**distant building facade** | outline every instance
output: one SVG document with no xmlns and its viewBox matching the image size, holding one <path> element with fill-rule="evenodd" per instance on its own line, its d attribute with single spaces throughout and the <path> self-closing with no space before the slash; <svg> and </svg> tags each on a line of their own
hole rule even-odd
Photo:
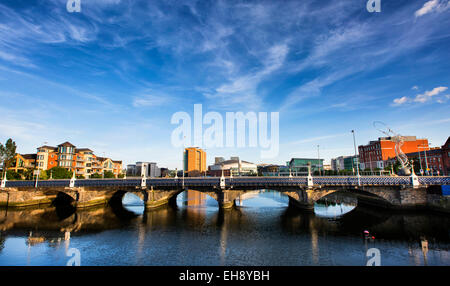
<svg viewBox="0 0 450 286">
<path fill-rule="evenodd" d="M 406 154 L 409 160 L 414 159 L 415 161 L 419 161 L 419 167 L 423 170 L 424 174 L 437 174 L 438 171 L 440 175 L 444 174 L 445 166 L 443 155 L 443 150 L 439 147 L 434 148 L 429 148 L 428 150 L 424 150 L 419 152 L 409 153 Z"/>
<path fill-rule="evenodd" d="M 293 176 L 295 175 L 298 176 L 304 176 L 308 175 L 308 163 L 312 164 L 311 165 L 311 172 L 319 171 L 319 167 L 322 171 L 323 169 L 323 165 L 324 159 L 300 158 L 293 158 L 289 161 L 288 165 Z"/>
<path fill-rule="evenodd" d="M 258 166 L 258 175 L 261 176 L 289 176 L 289 167 L 285 165 L 265 165 L 263 166 Z"/>
<path fill-rule="evenodd" d="M 330 169 L 334 171 L 339 171 L 343 170 L 350 171 L 355 171 L 358 163 L 358 157 L 356 156 L 339 156 L 339 157 L 331 159 L 331 164 Z"/>
<path fill-rule="evenodd" d="M 382 137 L 375 141 L 371 141 L 366 145 L 360 145 L 358 148 L 359 151 L 360 167 L 362 170 L 367 169 L 375 169 L 377 168 L 382 169 L 386 167 L 385 162 L 396 157 L 395 148 L 395 143 L 391 137 Z M 406 154 L 417 152 L 429 148 L 427 139 L 417 139 L 416 136 L 404 136 L 404 142 L 400 149 Z"/>
<path fill-rule="evenodd" d="M 184 172 L 185 172 L 187 176 L 196 176 L 201 175 L 206 173 L 206 152 L 203 150 L 199 148 L 195 147 L 189 147 L 184 150 Z"/>
<path fill-rule="evenodd" d="M 8 167 L 8 170 L 12 170 L 16 172 L 28 170 L 26 169 L 35 169 L 36 165 L 36 154 L 16 154 L 12 163 L 12 166 Z"/>
<path fill-rule="evenodd" d="M 256 164 L 242 160 L 238 157 L 231 157 L 230 160 L 220 161 L 220 163 L 215 164 L 208 167 L 208 175 L 213 176 L 221 176 L 223 171 L 224 176 L 230 176 L 231 173 L 234 176 L 252 176 L 258 174 L 258 169 Z"/>
<path fill-rule="evenodd" d="M 450 138 L 449 136 L 447 140 L 445 143 L 441 148 L 442 149 L 443 167 L 443 172 L 446 176 L 450 175 Z"/>
<path fill-rule="evenodd" d="M 158 168 L 157 163 L 151 162 L 136 162 L 136 164 L 131 164 L 127 165 L 127 176 L 134 176 L 143 177 L 143 176 L 152 178 L 153 177 L 161 177 L 161 170 L 162 169 Z"/>
<path fill-rule="evenodd" d="M 55 167 L 61 167 L 69 170 L 75 173 L 76 176 L 80 176 L 88 178 L 93 174 L 102 174 L 107 171 L 112 172 L 116 177 L 122 173 L 122 161 L 114 160 L 110 159 L 110 158 L 98 157 L 89 148 L 78 148 L 69 142 L 65 142 L 55 147 L 46 145 L 37 148 L 36 154 L 24 154 L 26 155 L 17 154 L 15 162 L 12 167 L 7 168 L 16 171 L 30 169 L 49 170 Z"/>
</svg>

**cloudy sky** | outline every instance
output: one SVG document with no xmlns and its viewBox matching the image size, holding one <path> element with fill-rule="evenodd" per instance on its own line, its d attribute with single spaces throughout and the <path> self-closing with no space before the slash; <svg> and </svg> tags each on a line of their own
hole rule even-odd
<svg viewBox="0 0 450 286">
<path fill-rule="evenodd" d="M 429 138 L 432 146 L 441 146 L 450 134 L 450 4 L 448 0 L 381 0 L 381 13 L 368 13 L 365 0 L 277 1 L 181 1 L 81 0 L 81 13 L 68 13 L 65 0 L 0 0 L 0 142 L 12 137 L 17 143 L 19 153 L 32 153 L 41 144 L 56 145 L 67 140 L 79 147 L 89 147 L 101 156 L 105 155 L 129 163 L 137 161 L 155 161 L 161 166 L 173 168 L 181 166 L 181 148 L 171 146 L 171 134 L 176 127 L 170 123 L 174 112 L 183 111 L 193 114 L 193 104 L 202 104 L 204 112 L 215 111 L 225 116 L 225 112 L 280 112 L 280 151 L 278 156 L 269 160 L 260 159 L 260 148 L 207 148 L 208 162 L 212 163 L 215 156 L 239 156 L 247 161 L 285 164 L 291 157 L 317 157 L 317 145 L 320 145 L 320 157 L 325 159 L 354 153 L 351 130 L 355 129 L 357 144 L 364 144 L 383 135 L 373 127 L 373 121 L 383 121 L 400 134 Z"/>
</svg>

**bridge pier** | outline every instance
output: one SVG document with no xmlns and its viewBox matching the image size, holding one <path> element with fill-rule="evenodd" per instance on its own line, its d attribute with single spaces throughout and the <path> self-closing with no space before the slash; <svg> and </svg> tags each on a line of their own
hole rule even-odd
<svg viewBox="0 0 450 286">
<path fill-rule="evenodd" d="M 169 204 L 175 203 L 176 198 L 178 194 L 182 192 L 182 190 L 155 190 L 151 189 L 149 190 L 145 190 L 144 202 L 147 209 L 150 209 L 157 208 L 164 205 Z"/>
<path fill-rule="evenodd" d="M 235 201 L 240 195 L 244 193 L 243 191 L 237 190 L 219 190 L 215 192 L 204 192 L 206 193 L 210 196 L 212 197 L 218 202 L 219 208 L 223 209 L 227 209 L 231 208 L 235 206 Z"/>
</svg>

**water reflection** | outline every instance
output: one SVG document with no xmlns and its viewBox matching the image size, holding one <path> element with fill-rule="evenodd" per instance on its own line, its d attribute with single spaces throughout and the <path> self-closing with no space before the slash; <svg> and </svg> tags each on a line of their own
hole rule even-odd
<svg viewBox="0 0 450 286">
<path fill-rule="evenodd" d="M 124 197 L 122 207 L 113 204 L 108 206 L 74 211 L 62 211 L 53 207 L 16 210 L 0 210 L 0 265 L 65 265 L 67 258 L 65 252 L 69 246 L 81 250 L 81 265 L 366 265 L 366 249 L 373 247 L 380 249 L 382 256 L 382 265 L 450 265 L 450 236 L 449 232 L 450 218 L 440 215 L 421 213 L 394 213 L 367 208 L 355 207 L 344 215 L 325 217 L 319 213 L 303 212 L 288 206 L 288 197 L 276 192 L 266 191 L 241 198 L 237 207 L 229 210 L 218 210 L 216 201 L 208 196 L 195 198 L 196 194 L 179 195 L 177 207 L 166 206 L 153 210 L 134 211 L 128 207 L 143 207 L 142 202 L 134 197 Z M 337 213 L 343 205 L 341 214 L 350 208 L 348 201 L 337 204 L 329 201 L 325 203 L 326 212 L 335 207 Z M 371 239 L 367 239 L 364 230 L 369 231 Z"/>
<path fill-rule="evenodd" d="M 317 216 L 322 217 L 333 218 L 337 218 L 342 216 L 348 213 L 353 210 L 357 207 L 357 201 L 356 197 L 355 197 L 350 194 L 337 192 L 326 196 L 315 203 L 314 207 L 314 211 Z"/>
<path fill-rule="evenodd" d="M 123 197 L 122 200 L 122 204 L 125 209 L 137 215 L 142 215 L 144 212 L 145 207 L 144 202 L 144 201 L 134 194 L 130 193 L 126 193 Z"/>
</svg>

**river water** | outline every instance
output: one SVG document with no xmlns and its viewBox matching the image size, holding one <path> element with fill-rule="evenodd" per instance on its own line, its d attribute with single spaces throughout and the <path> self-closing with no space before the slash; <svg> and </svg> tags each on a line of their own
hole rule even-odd
<svg viewBox="0 0 450 286">
<path fill-rule="evenodd" d="M 124 196 L 123 207 L 104 206 L 86 210 L 75 210 L 71 208 L 44 207 L 22 210 L 0 209 L 0 265 L 58 265 L 77 264 L 84 265 L 202 265 L 207 266 L 236 265 L 271 266 L 284 265 L 288 266 L 317 265 L 365 265 L 370 257 L 366 257 L 368 249 L 379 249 L 381 265 L 450 265 L 450 219 L 448 215 L 425 213 L 395 213 L 358 207 L 343 200 L 316 204 L 314 212 L 302 212 L 288 206 L 288 198 L 276 192 L 251 193 L 231 210 L 220 211 L 215 200 L 195 192 L 179 194 L 176 207 L 167 206 L 156 210 L 145 211 L 141 201 L 131 195 Z"/>
</svg>

